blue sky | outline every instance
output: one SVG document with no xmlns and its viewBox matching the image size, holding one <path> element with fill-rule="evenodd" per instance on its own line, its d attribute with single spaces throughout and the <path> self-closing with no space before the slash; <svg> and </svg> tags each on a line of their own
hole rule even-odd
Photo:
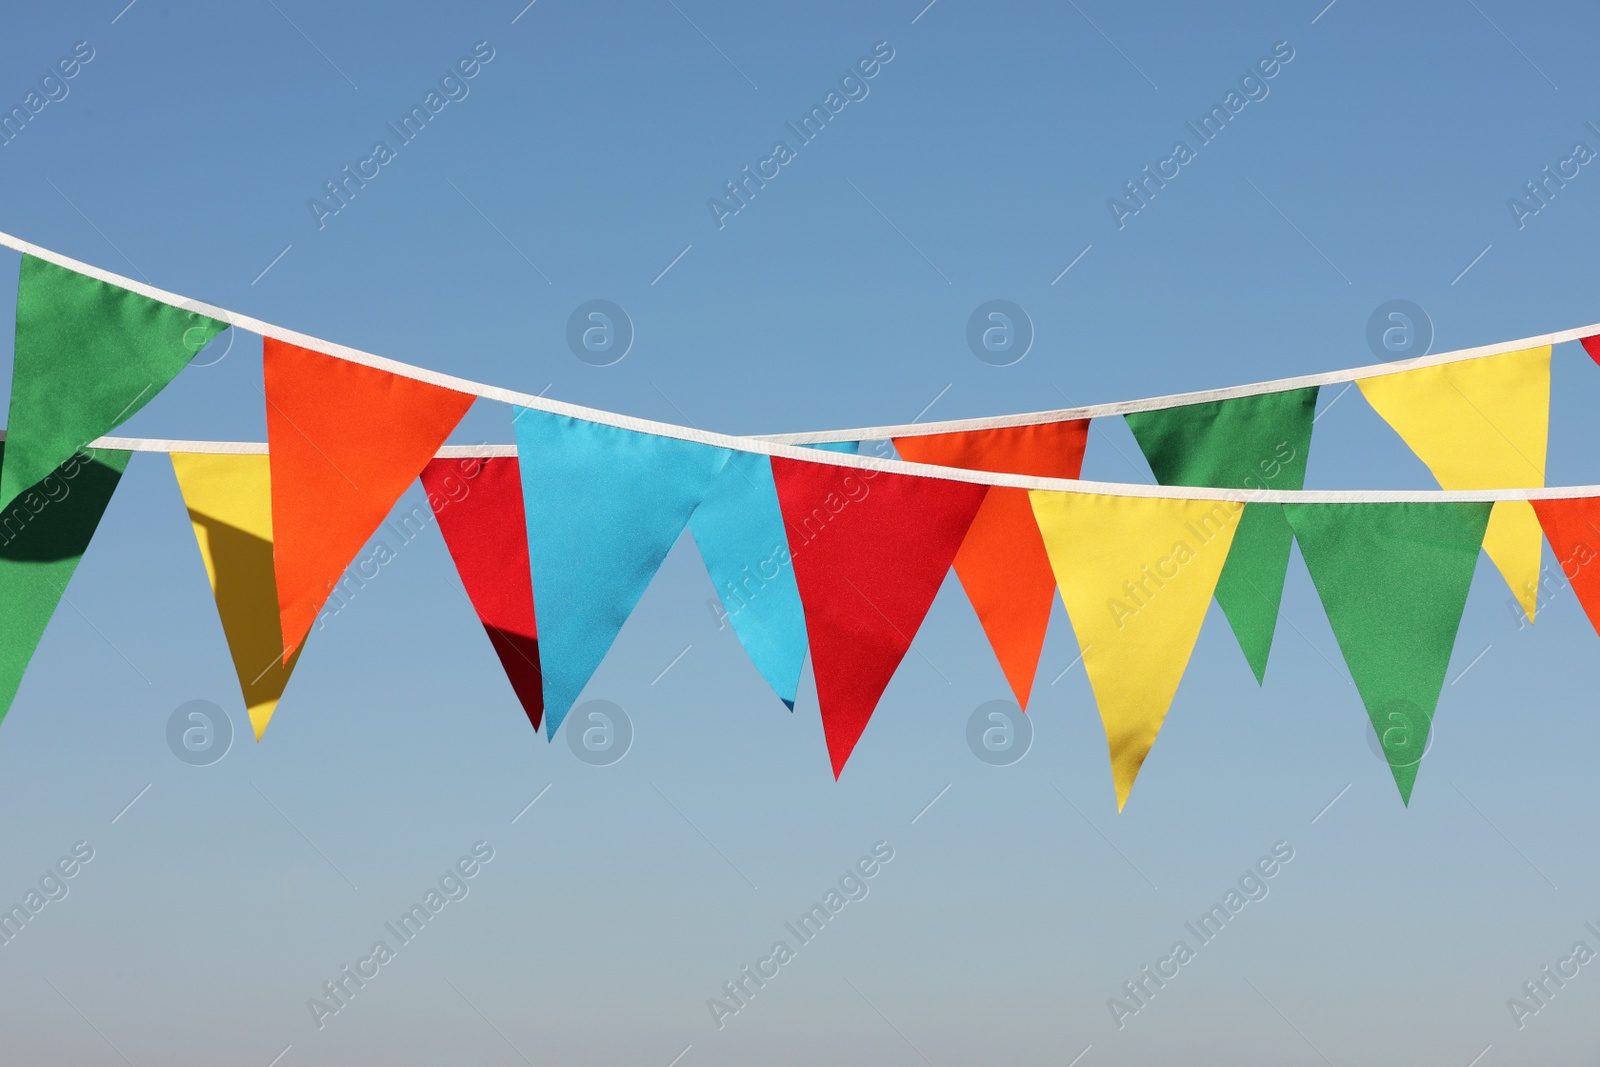
<svg viewBox="0 0 1600 1067">
<path fill-rule="evenodd" d="M 80 840 L 95 854 L 0 956 L 0 1028 L 17 1062 L 298 1064 L 924 1064 L 1457 1064 L 1588 1062 L 1600 979 L 1585 967 L 1519 1031 L 1505 1003 L 1600 924 L 1592 835 L 1596 637 L 1569 590 L 1557 592 L 1536 628 L 1520 628 L 1495 570 L 1482 560 L 1411 809 L 1402 808 L 1298 556 L 1265 685 L 1258 688 L 1216 608 L 1126 813 L 1117 815 L 1096 710 L 1060 608 L 1043 656 L 1026 759 L 995 768 L 967 750 L 968 717 L 1008 691 L 958 585 L 949 581 L 840 782 L 831 780 L 808 674 L 793 714 L 779 705 L 705 604 L 714 593 L 690 544 L 680 542 L 585 695 L 622 706 L 636 733 L 626 758 L 597 768 L 532 735 L 462 595 L 436 532 L 414 540 L 311 643 L 263 744 L 253 744 L 171 466 L 136 457 L 0 731 L 0 901 L 19 899 Z M 5 231 L 121 273 L 341 343 L 469 378 L 649 418 L 742 434 L 974 416 L 1148 396 L 1372 363 L 1368 318 L 1391 299 L 1423 307 L 1440 351 L 1600 321 L 1590 254 L 1600 200 L 1587 164 L 1530 217 L 1508 205 L 1583 142 L 1600 150 L 1589 6 L 1461 2 L 1183 5 L 886 3 L 750 7 L 709 1 L 326 4 L 116 1 L 19 9 L 0 43 L 0 103 L 54 96 L 0 151 Z M 258 339 L 241 335 L 208 353 L 126 426 L 133 435 L 259 440 L 264 437 Z M 1327 391 L 1307 486 L 1431 488 L 1429 474 L 1359 397 Z M 719 1031 L 705 1005 L 881 840 L 895 851 L 856 900 Z M 319 1029 L 305 1005 L 481 840 L 495 853 L 429 927 Z M 1295 850 L 1269 887 L 1119 1030 L 1106 1006 L 1280 840 Z M 1600 371 L 1572 344 L 1555 352 L 1549 482 L 1600 483 L 1591 435 Z M 180 763 L 164 740 L 174 708 L 207 699 L 232 715 L 234 748 L 206 768 Z M 996 368 L 966 346 L 967 317 L 994 298 L 1022 306 L 1036 336 L 1021 362 Z M 627 356 L 603 368 L 568 349 L 568 317 L 592 299 L 621 306 L 635 331 Z M 1091 434 L 1085 477 L 1150 481 L 1126 427 L 1106 419 Z M 1183 138 L 1195 155 L 1121 226 L 1109 202 Z M 783 138 L 794 156 L 733 216 L 708 205 Z M 334 215 L 309 206 L 382 139 L 395 151 Z M 508 410 L 480 402 L 455 439 L 511 441 Z M 809 144 L 787 131 L 833 90 L 853 98 Z M 1253 98 L 1209 144 L 1187 129 L 1236 90 Z M 388 130 L 433 90 L 450 100 L 408 144 Z M 81 41 L 93 58 L 39 88 Z M 1273 49 L 1292 58 L 1240 88 Z M 478 47 L 473 78 L 441 80 Z M 875 75 L 840 87 L 877 50 Z"/>
</svg>

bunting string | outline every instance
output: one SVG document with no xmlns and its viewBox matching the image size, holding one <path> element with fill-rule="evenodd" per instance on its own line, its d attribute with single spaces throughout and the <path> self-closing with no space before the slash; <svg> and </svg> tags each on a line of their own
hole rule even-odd
<svg viewBox="0 0 1600 1067">
<path fill-rule="evenodd" d="M 1573 486 L 1470 490 L 1277 490 L 1235 489 L 1058 479 L 946 467 L 792 447 L 757 439 L 707 433 L 569 405 L 562 406 L 609 417 L 604 419 L 575 415 L 578 419 L 634 430 L 634 422 L 679 432 L 655 434 L 740 451 L 850 468 L 935 478 L 991 486 L 1125 497 L 1290 504 L 1417 503 L 1491 503 L 1501 501 L 1567 500 L 1600 496 L 1600 484 Z M 91 441 L 86 447 L 145 453 L 268 454 L 265 442 L 195 441 L 104 436 Z M 441 459 L 516 457 L 519 449 L 513 444 L 443 445 L 434 454 Z"/>
<path fill-rule="evenodd" d="M 1382 491 L 1237 489 L 1070 480 L 930 465 L 809 448 L 805 446 L 1034 425 L 1155 410 L 1345 382 L 1600 336 L 1599 324 L 1393 363 L 1212 390 L 1094 406 L 973 419 L 750 437 L 734 436 L 616 413 L 485 384 L 423 368 L 308 335 L 136 281 L 0 232 L 1 245 L 166 304 L 281 342 L 455 392 L 622 429 L 738 451 L 885 473 L 911 474 L 983 485 L 1135 497 L 1270 503 L 1493 502 L 1567 499 L 1600 495 L 1600 486 L 1451 490 Z M 130 451 L 250 454 L 267 450 L 265 443 L 160 440 L 106 436 L 90 441 L 91 446 Z M 436 451 L 439 458 L 515 456 L 516 445 L 448 445 Z"/>
</svg>

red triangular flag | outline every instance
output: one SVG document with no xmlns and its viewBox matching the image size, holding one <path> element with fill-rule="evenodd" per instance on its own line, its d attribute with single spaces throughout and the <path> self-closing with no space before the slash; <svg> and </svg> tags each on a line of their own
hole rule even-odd
<svg viewBox="0 0 1600 1067">
<path fill-rule="evenodd" d="M 474 397 L 269 339 L 264 340 L 264 372 L 270 464 L 275 569 L 286 660 L 304 639 L 345 568 L 469 408 Z"/>
<path fill-rule="evenodd" d="M 837 778 L 932 603 L 985 494 L 986 486 L 938 479 L 861 470 L 773 457 L 772 469 L 790 542 L 790 552 L 805 616 L 822 721 L 834 773 Z"/>
<path fill-rule="evenodd" d="M 1026 489 L 991 487 L 954 560 L 954 568 L 1021 707 L 1026 709 L 1054 601 L 1056 582 Z M 1043 477 L 1074 479 L 1079 478 L 1090 420 L 1073 420 L 1043 424 L 901 438 L 894 439 L 897 450 L 907 461 Z"/>
<path fill-rule="evenodd" d="M 1594 565 L 1600 557 L 1600 498 L 1533 500 L 1532 505 L 1564 575 L 1571 584 L 1591 623 L 1600 633 L 1600 568 Z"/>
<path fill-rule="evenodd" d="M 1600 335 L 1593 335 L 1579 340 L 1584 348 L 1597 363 L 1600 363 Z"/>
<path fill-rule="evenodd" d="M 510 683 L 535 730 L 541 726 L 543 698 L 525 511 L 517 457 L 435 459 L 426 465 L 420 479 L 467 594 L 501 662 Z"/>
</svg>

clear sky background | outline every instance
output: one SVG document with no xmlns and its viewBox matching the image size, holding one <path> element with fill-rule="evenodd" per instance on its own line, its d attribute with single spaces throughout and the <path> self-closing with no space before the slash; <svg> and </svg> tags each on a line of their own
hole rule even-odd
<svg viewBox="0 0 1600 1067">
<path fill-rule="evenodd" d="M 178 487 L 164 457 L 136 456 L 0 731 L 0 903 L 16 900 L 80 840 L 95 856 L 0 955 L 0 1046 L 8 1063 L 176 1065 L 1024 1065 L 1592 1063 L 1600 963 L 1588 965 L 1519 1031 L 1505 1003 L 1598 926 L 1596 637 L 1569 590 L 1556 590 L 1535 629 L 1520 626 L 1498 574 L 1482 560 L 1411 808 L 1402 807 L 1298 555 L 1265 685 L 1258 688 L 1216 608 L 1125 814 L 1117 815 L 1099 718 L 1059 607 L 1031 709 L 1033 749 L 1012 767 L 980 763 L 964 740 L 972 710 L 1009 692 L 957 583 L 949 581 L 840 782 L 831 778 L 808 672 L 794 713 L 782 708 L 706 605 L 713 592 L 691 544 L 680 542 L 586 693 L 625 708 L 637 736 L 621 762 L 595 768 L 529 730 L 433 529 L 415 540 L 312 640 L 263 744 L 253 744 Z M 902 2 L 744 5 L 705 0 L 309 4 L 301 0 L 95 2 L 19 7 L 0 36 L 0 105 L 14 106 L 80 41 L 94 56 L 0 153 L 0 228 L 116 272 L 401 361 L 608 410 L 740 434 L 978 416 L 1221 386 L 1377 362 L 1366 325 L 1380 304 L 1404 298 L 1426 309 L 1437 352 L 1600 321 L 1593 252 L 1600 172 L 1588 165 L 1520 228 L 1507 202 L 1583 142 L 1600 151 L 1593 5 L 1493 1 L 1179 4 Z M 259 338 L 226 335 L 125 428 L 131 435 L 262 440 Z M 1324 390 L 1308 486 L 1431 488 L 1431 476 L 1354 391 Z M 469 887 L 319 1030 L 306 1004 L 479 840 L 495 850 Z M 720 1031 L 706 1005 L 879 840 L 895 858 Z M 1280 840 L 1295 858 L 1121 1030 L 1106 1006 Z M 1213 142 L 1120 228 L 1107 204 L 1282 41 L 1294 56 Z M 1549 482 L 1600 483 L 1594 438 L 1600 371 L 1572 344 L 1555 352 Z M 722 227 L 708 204 L 881 43 L 894 54 L 843 112 Z M 442 112 L 321 227 L 309 205 L 481 41 L 494 56 Z M 1037 336 L 1024 360 L 995 368 L 967 348 L 967 316 L 990 298 L 1024 307 Z M 189 767 L 167 749 L 167 719 L 190 699 L 226 708 L 237 737 L 220 762 Z M 596 368 L 568 349 L 567 318 L 592 298 L 625 308 L 637 335 L 625 359 Z M 1148 483 L 1150 472 L 1120 420 L 1093 430 L 1085 476 Z M 480 402 L 455 439 L 510 442 L 509 411 Z M 4 255 L 0 315 L 10 316 L 16 256 Z"/>
</svg>

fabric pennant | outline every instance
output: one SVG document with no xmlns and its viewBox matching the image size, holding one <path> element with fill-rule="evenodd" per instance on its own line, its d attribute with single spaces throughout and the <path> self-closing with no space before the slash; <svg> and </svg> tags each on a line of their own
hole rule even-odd
<svg viewBox="0 0 1600 1067">
<path fill-rule="evenodd" d="M 1450 660 L 1480 548 L 1492 516 L 1490 503 L 1435 503 L 1285 504 L 1285 511 L 1355 685 L 1382 744 L 1404 804 L 1409 801 Z"/>
<path fill-rule="evenodd" d="M 0 673 L 0 720 L 6 714 L 16 695 L 29 662 L 86 549 L 131 457 L 132 453 L 101 448 L 73 455 L 29 488 L 0 513 Z M 0 441 L 0 464 L 10 443 Z"/>
<path fill-rule="evenodd" d="M 806 624 L 769 457 L 757 454 L 733 453 L 689 521 L 689 528 L 723 605 L 724 615 L 752 661 L 777 696 L 792 712 L 807 646 Z"/>
<path fill-rule="evenodd" d="M 1594 566 L 1600 558 L 1600 497 L 1534 501 L 1533 506 L 1566 580 L 1570 583 L 1592 625 L 1600 633 L 1600 566 Z"/>
<path fill-rule="evenodd" d="M 690 518 L 689 527 L 723 607 L 723 615 L 764 679 L 791 712 L 808 646 L 803 611 L 790 560 L 782 516 L 768 456 L 734 453 L 706 497 Z M 859 454 L 859 441 L 814 443 L 802 447 L 850 455 Z"/>
<path fill-rule="evenodd" d="M 274 567 L 270 472 L 268 455 L 172 453 L 170 458 L 194 530 L 256 740 L 260 741 L 283 693 L 300 653 L 298 647 L 285 662 Z"/>
<path fill-rule="evenodd" d="M 516 695 L 535 731 L 539 730 L 543 711 L 543 690 L 521 478 L 517 456 L 486 458 L 436 459 L 428 463 L 419 476 L 463 586 Z"/>
<path fill-rule="evenodd" d="M 1551 346 L 1546 346 L 1357 380 L 1368 401 L 1430 469 L 1444 490 L 1538 487 L 1544 485 L 1549 415 Z M 1536 612 L 1542 549 L 1540 524 L 1529 501 L 1496 502 L 1482 546 L 1521 603 L 1531 622 Z"/>
<path fill-rule="evenodd" d="M 1082 658 L 1106 733 L 1119 812 L 1124 808 L 1136 778 L 1160 730 L 1187 665 L 1239 524 L 1240 505 L 1225 502 L 1030 491 L 1032 503 L 1060 591 L 1082 652 Z"/>
<path fill-rule="evenodd" d="M 275 570 L 284 641 L 284 663 L 301 644 L 345 568 L 460 421 L 474 397 L 267 338 L 264 344 L 264 373 L 271 480 Z"/>
<path fill-rule="evenodd" d="M 1600 335 L 1593 335 L 1580 339 L 1582 346 L 1589 355 L 1600 365 Z"/>
<path fill-rule="evenodd" d="M 1057 587 L 1026 489 L 991 486 L 955 557 L 954 568 L 1021 708 L 1027 709 Z M 1036 425 L 898 438 L 893 442 L 903 459 L 913 462 L 1042 477 L 1076 479 L 1080 476 L 1090 420 L 1072 420 Z"/>
<path fill-rule="evenodd" d="M 515 425 L 524 495 L 533 591 L 539 622 L 546 733 L 551 739 L 592 676 L 660 566 L 732 454 L 726 449 L 617 428 L 532 409 L 516 408 Z"/>
<path fill-rule="evenodd" d="M 1124 415 L 1159 484 L 1266 490 L 1302 490 L 1311 440 L 1318 389 L 1313 387 Z M 1253 502 L 1246 505 L 1216 588 L 1216 597 L 1259 684 L 1263 681 L 1278 617 L 1293 537 L 1279 505 Z"/>
<path fill-rule="evenodd" d="M 837 779 L 926 615 L 985 496 L 985 486 L 940 479 L 853 469 L 772 457 L 771 465 L 786 526 L 795 576 L 804 610 L 822 723 L 834 775 Z"/>
<path fill-rule="evenodd" d="M 0 508 L 54 471 L 89 442 L 122 424 L 159 393 L 226 324 L 151 299 L 26 254 L 22 255 L 16 311 L 14 365 L 5 462 L 0 468 Z"/>
</svg>

